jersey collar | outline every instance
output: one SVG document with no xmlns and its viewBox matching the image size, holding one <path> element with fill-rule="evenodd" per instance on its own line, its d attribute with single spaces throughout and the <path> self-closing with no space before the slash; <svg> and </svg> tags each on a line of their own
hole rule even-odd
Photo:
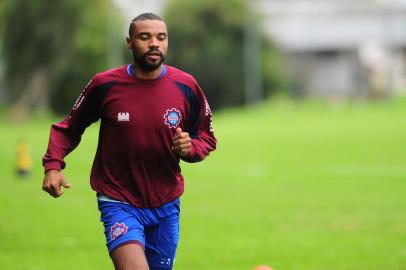
<svg viewBox="0 0 406 270">
<path fill-rule="evenodd" d="M 133 64 L 129 64 L 127 67 L 127 71 L 128 75 L 133 76 L 131 77 L 135 77 L 135 71 L 134 66 Z M 159 79 L 166 75 L 167 70 L 165 66 L 165 65 L 162 64 L 162 69 L 161 74 L 155 79 Z"/>
</svg>

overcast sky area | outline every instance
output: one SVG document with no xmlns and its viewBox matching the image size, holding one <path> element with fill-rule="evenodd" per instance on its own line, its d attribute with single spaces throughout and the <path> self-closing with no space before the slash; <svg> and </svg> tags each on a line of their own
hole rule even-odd
<svg viewBox="0 0 406 270">
<path fill-rule="evenodd" d="M 168 0 L 114 0 L 115 4 L 121 9 L 123 14 L 128 21 L 128 22 L 138 15 L 142 13 L 147 12 L 160 13 L 162 10 L 162 8 L 167 1 Z"/>
</svg>

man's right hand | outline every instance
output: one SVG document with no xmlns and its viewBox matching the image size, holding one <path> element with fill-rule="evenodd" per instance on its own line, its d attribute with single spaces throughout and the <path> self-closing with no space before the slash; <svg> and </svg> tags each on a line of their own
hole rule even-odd
<svg viewBox="0 0 406 270">
<path fill-rule="evenodd" d="M 56 198 L 61 196 L 63 193 L 61 187 L 67 188 L 71 188 L 71 184 L 67 183 L 64 178 L 64 176 L 61 171 L 51 169 L 46 172 L 45 175 L 43 183 L 42 189 L 47 192 L 52 196 Z"/>
</svg>

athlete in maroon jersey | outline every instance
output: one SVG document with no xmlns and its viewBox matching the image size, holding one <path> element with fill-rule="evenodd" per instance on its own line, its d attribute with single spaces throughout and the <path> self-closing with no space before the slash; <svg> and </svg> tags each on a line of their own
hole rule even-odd
<svg viewBox="0 0 406 270">
<path fill-rule="evenodd" d="M 172 269 L 177 244 L 178 230 L 166 232 L 175 240 L 168 248 L 168 243 L 163 242 L 168 235 L 161 237 L 145 230 L 161 231 L 165 228 L 171 228 L 164 219 L 151 221 L 153 224 L 139 224 L 138 219 L 146 220 L 144 214 L 149 217 L 162 216 L 178 227 L 178 219 L 168 218 L 172 215 L 179 216 L 178 201 L 184 190 L 184 183 L 179 164 L 180 159 L 189 162 L 201 161 L 217 146 L 211 122 L 211 111 L 203 92 L 192 76 L 175 68 L 163 64 L 168 47 L 168 36 L 165 23 L 155 14 L 147 13 L 137 17 L 131 22 L 127 46 L 133 53 L 134 63 L 98 74 L 90 81 L 77 100 L 69 116 L 62 122 L 52 125 L 48 148 L 43 160 L 46 174 L 42 188 L 56 198 L 62 195 L 61 187 L 71 187 L 65 180 L 61 171 L 65 166 L 64 157 L 68 154 L 79 144 L 82 134 L 91 123 L 101 119 L 98 146 L 90 177 L 91 186 L 97 193 L 102 219 L 106 228 L 107 245 L 116 269 L 167 269 Z M 127 221 L 133 218 L 118 214 L 114 223 L 104 217 L 112 211 L 117 212 L 117 207 L 130 207 L 134 214 L 134 221 Z M 141 234 L 130 228 L 141 228 Z M 145 214 L 146 209 L 152 212 Z"/>
</svg>

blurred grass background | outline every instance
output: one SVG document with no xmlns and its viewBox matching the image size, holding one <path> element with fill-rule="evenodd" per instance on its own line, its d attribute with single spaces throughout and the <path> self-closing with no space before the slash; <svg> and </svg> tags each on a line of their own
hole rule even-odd
<svg viewBox="0 0 406 270">
<path fill-rule="evenodd" d="M 271 265 L 275 270 L 309 269 L 313 270 L 376 269 L 406 270 L 406 180 L 405 154 L 406 150 L 406 98 L 399 98 L 384 102 L 330 103 L 314 100 L 297 103 L 286 99 L 275 99 L 258 106 L 225 110 L 214 115 L 214 124 L 219 142 L 217 150 L 202 163 L 182 165 L 186 181 L 186 192 L 182 199 L 181 234 L 175 270 L 206 269 L 248 270 L 259 264 Z M 88 269 L 113 269 L 107 252 L 94 193 L 89 186 L 88 177 L 97 142 L 98 124 L 91 126 L 86 132 L 79 147 L 67 158 L 66 177 L 73 187 L 57 200 L 41 191 L 43 174 L 40 162 L 47 145 L 50 123 L 60 120 L 39 114 L 24 124 L 13 124 L 0 112 L 0 150 L 0 267 L 7 270 Z M 16 146 L 20 138 L 25 138 L 30 145 L 34 168 L 30 177 L 22 179 L 15 174 Z"/>
</svg>

